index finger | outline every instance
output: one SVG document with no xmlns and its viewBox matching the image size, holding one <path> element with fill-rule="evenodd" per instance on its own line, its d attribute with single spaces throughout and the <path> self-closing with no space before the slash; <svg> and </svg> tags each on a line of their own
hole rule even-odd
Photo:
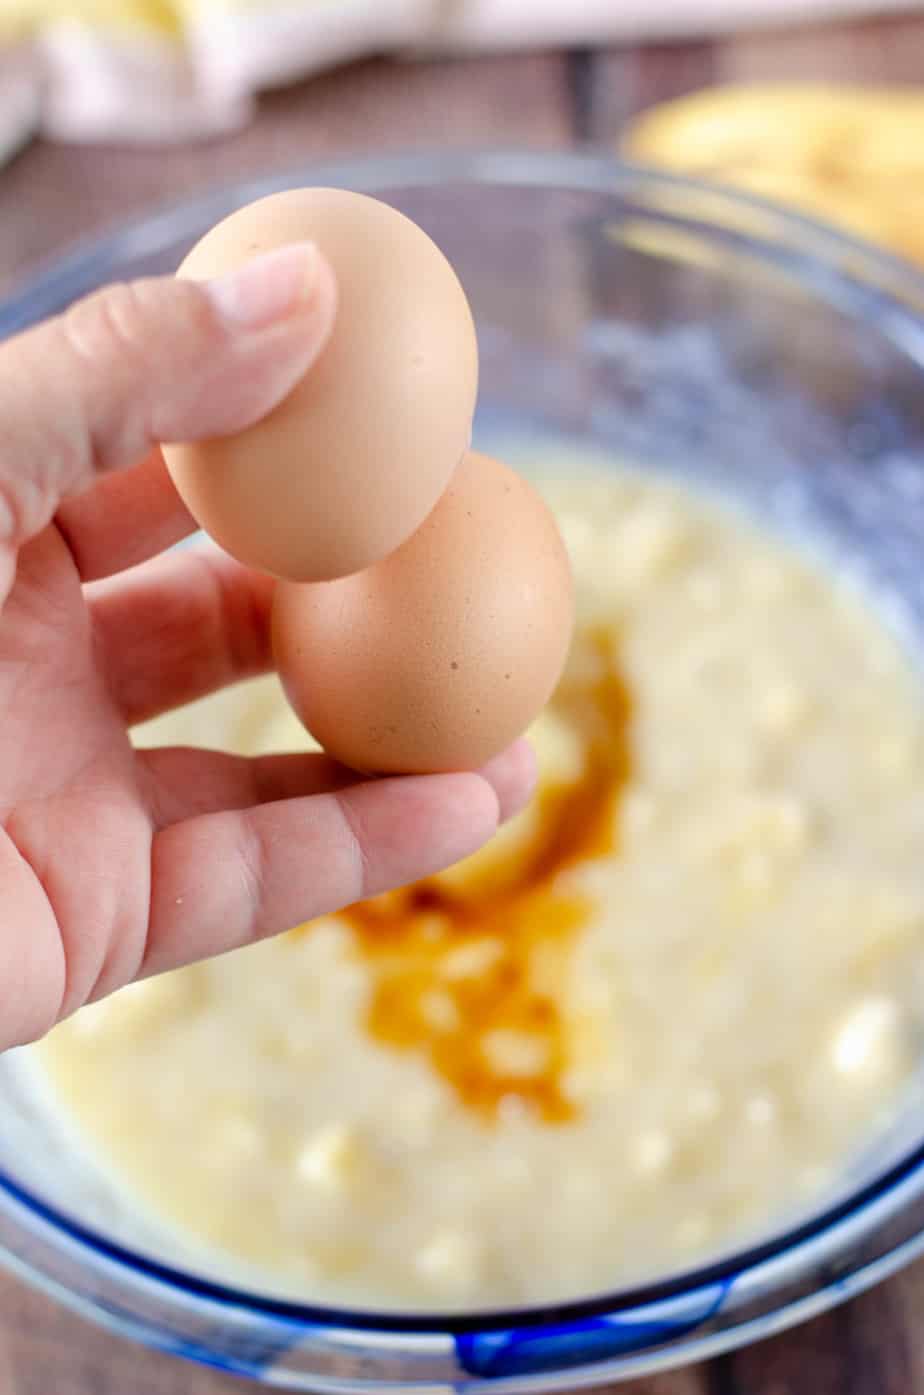
<svg viewBox="0 0 924 1395">
<path fill-rule="evenodd" d="M 19 547 L 47 526 L 63 501 L 89 490 L 105 472 L 137 465 L 162 440 L 192 440 L 237 432 L 266 414 L 291 390 L 323 347 L 333 323 L 336 291 L 331 270 L 314 247 L 292 244 L 253 260 L 211 284 L 165 277 L 109 287 L 72 307 L 67 313 L 0 345 L 0 547 Z"/>
</svg>

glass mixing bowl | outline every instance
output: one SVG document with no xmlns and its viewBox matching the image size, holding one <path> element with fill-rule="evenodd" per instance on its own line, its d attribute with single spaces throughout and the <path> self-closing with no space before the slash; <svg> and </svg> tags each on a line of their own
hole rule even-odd
<svg viewBox="0 0 924 1395">
<path fill-rule="evenodd" d="M 502 453 L 504 441 L 559 440 L 682 474 L 756 512 L 776 529 L 822 542 L 833 566 L 846 557 L 878 593 L 884 614 L 917 646 L 924 625 L 924 277 L 885 255 L 753 199 L 585 155 L 486 154 L 388 158 L 306 169 L 211 195 L 120 229 L 48 269 L 0 308 L 0 338 L 54 312 L 102 282 L 172 269 L 199 234 L 237 205 L 286 185 L 329 183 L 377 193 L 398 206 L 433 234 L 457 267 L 473 305 L 480 335 L 482 384 L 476 436 Z M 380 1388 L 533 1391 L 589 1385 L 703 1357 L 779 1330 L 877 1282 L 924 1248 L 924 1124 L 913 1109 L 846 1168 L 840 1184 L 812 1214 L 794 1215 L 744 1250 L 719 1254 L 708 1266 L 555 1308 L 452 1316 L 388 1315 L 300 1306 L 237 1287 L 150 1229 L 58 1134 L 14 1051 L 0 1060 L 0 1259 L 50 1294 L 130 1338 L 293 1390 L 364 1392 Z"/>
</svg>

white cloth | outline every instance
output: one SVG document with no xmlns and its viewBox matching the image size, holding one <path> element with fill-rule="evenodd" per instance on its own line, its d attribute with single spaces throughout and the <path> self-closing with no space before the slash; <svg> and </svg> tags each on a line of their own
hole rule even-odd
<svg viewBox="0 0 924 1395">
<path fill-rule="evenodd" d="M 35 24 L 32 36 L 0 51 L 0 157 L 16 148 L 33 129 L 63 141 L 166 141 L 231 130 L 248 120 L 257 92 L 368 53 L 418 54 L 545 47 L 716 34 L 754 24 L 786 25 L 800 20 L 924 7 L 924 0 L 682 0 L 261 0 L 175 0 L 182 36 L 180 41 L 146 27 L 101 28 L 75 0 L 70 18 Z M 28 22 L 28 0 L 18 0 Z M 0 33 L 5 2 L 0 0 Z"/>
</svg>

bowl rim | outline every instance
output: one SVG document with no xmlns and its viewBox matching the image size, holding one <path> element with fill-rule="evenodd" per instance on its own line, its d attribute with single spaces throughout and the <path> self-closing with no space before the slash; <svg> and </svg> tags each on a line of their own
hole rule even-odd
<svg viewBox="0 0 924 1395">
<path fill-rule="evenodd" d="M 830 1240 L 864 1222 L 869 1229 L 887 1219 L 910 1198 L 898 1193 L 903 1183 L 915 1183 L 913 1194 L 924 1192 L 924 1146 L 922 1142 L 892 1168 L 843 1200 L 758 1244 L 724 1255 L 709 1264 L 678 1272 L 668 1278 L 610 1290 L 588 1298 L 518 1307 L 449 1311 L 377 1310 L 305 1303 L 260 1294 L 246 1287 L 220 1282 L 161 1262 L 117 1242 L 45 1202 L 0 1169 L 0 1208 L 7 1200 L 98 1259 L 109 1261 L 132 1277 L 147 1280 L 193 1300 L 205 1301 L 221 1309 L 239 1311 L 305 1329 L 353 1331 L 371 1335 L 417 1337 L 450 1334 L 454 1337 L 495 1332 L 537 1330 L 622 1315 L 712 1289 L 723 1291 L 741 1276 L 823 1238 Z M 906 1236 L 888 1249 L 902 1249 Z"/>
<path fill-rule="evenodd" d="M 178 225 L 202 226 L 202 221 L 308 178 L 358 190 L 380 191 L 461 183 L 542 188 L 554 187 L 555 178 L 574 193 L 629 193 L 634 184 L 679 195 L 702 195 L 731 209 L 746 210 L 766 220 L 764 227 L 810 243 L 806 261 L 861 289 L 860 273 L 878 272 L 905 302 L 921 297 L 917 324 L 924 337 L 924 270 L 899 255 L 788 206 L 734 186 L 626 160 L 591 146 L 571 149 L 487 146 L 443 151 L 428 149 L 370 154 L 357 153 L 309 162 L 233 182 L 219 181 L 189 199 L 159 202 L 127 219 L 73 240 L 63 252 L 44 257 L 27 269 L 21 284 L 0 296 L 0 340 L 40 320 L 116 256 L 153 250 L 166 238 L 176 239 Z M 770 251 L 752 232 L 744 232 L 739 240 Z M 662 209 L 654 216 L 670 222 Z M 924 339 L 920 350 L 924 367 Z"/>
<path fill-rule="evenodd" d="M 153 251 L 184 227 L 199 228 L 236 206 L 300 182 L 324 182 L 374 193 L 449 184 L 545 188 L 588 193 L 631 194 L 633 187 L 690 196 L 697 194 L 765 219 L 758 236 L 750 229 L 734 239 L 756 253 L 769 254 L 768 229 L 796 244 L 807 268 L 830 274 L 862 295 L 856 313 L 869 319 L 869 279 L 883 283 L 874 286 L 878 307 L 901 310 L 913 332 L 912 352 L 924 372 L 924 272 L 900 257 L 798 211 L 734 187 L 629 162 L 592 148 L 564 150 L 485 147 L 449 151 L 418 150 L 318 160 L 231 183 L 224 181 L 191 198 L 161 204 L 121 224 L 74 241 L 64 253 L 38 262 L 18 288 L 0 299 L 0 342 L 106 279 L 106 269 L 124 257 Z M 371 1310 L 274 1298 L 235 1284 L 218 1282 L 159 1261 L 114 1240 L 41 1199 L 0 1167 L 0 1207 L 15 1217 L 17 1211 L 133 1277 L 151 1281 L 184 1296 L 305 1328 L 349 1330 L 398 1336 L 457 1335 L 543 1328 L 625 1313 L 738 1279 L 743 1274 L 824 1237 L 833 1242 L 853 1225 L 871 1228 L 908 1201 L 902 1183 L 911 1184 L 913 1194 L 924 1191 L 924 1134 L 920 1141 L 884 1172 L 815 1213 L 743 1248 L 727 1250 L 710 1263 L 585 1298 L 519 1307 L 455 1311 Z M 646 215 L 654 221 L 672 221 L 656 208 Z M 707 218 L 704 223 L 713 230 L 721 225 Z"/>
</svg>

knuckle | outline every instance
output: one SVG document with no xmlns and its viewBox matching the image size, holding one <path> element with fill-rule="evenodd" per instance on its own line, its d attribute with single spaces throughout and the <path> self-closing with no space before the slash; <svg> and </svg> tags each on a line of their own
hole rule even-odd
<svg viewBox="0 0 924 1395">
<path fill-rule="evenodd" d="M 368 851 L 369 839 L 360 814 L 347 793 L 341 792 L 333 795 L 342 820 L 344 835 L 344 849 L 348 863 L 347 879 L 353 887 L 349 897 L 350 901 L 363 900 L 377 889 Z"/>
<path fill-rule="evenodd" d="M 216 560 L 206 555 L 200 555 L 197 559 L 202 580 L 202 594 L 197 606 L 197 642 L 202 644 L 202 633 L 204 629 L 208 631 L 206 641 L 211 647 L 209 653 L 220 657 L 223 668 L 218 681 L 230 679 L 234 672 L 236 633 L 235 594 L 228 575 Z"/>
<path fill-rule="evenodd" d="M 265 898 L 269 852 L 262 834 L 258 819 L 244 817 L 241 821 L 235 860 L 241 882 L 242 902 L 247 908 L 245 932 L 247 938 L 260 938 L 270 929 L 265 923 Z"/>
<path fill-rule="evenodd" d="M 112 284 L 74 304 L 61 318 L 64 334 L 74 354 L 95 365 L 102 360 L 129 367 L 140 358 L 147 361 L 174 357 L 178 343 L 183 346 L 200 345 L 211 326 L 207 300 L 193 283 L 153 278 Z"/>
<path fill-rule="evenodd" d="M 205 300 L 195 287 L 168 279 L 152 279 L 113 284 L 75 304 L 61 317 L 59 333 L 72 367 L 73 396 L 87 439 L 83 454 L 97 470 L 138 458 L 159 435 L 160 414 L 186 392 L 187 370 L 206 358 L 206 347 L 196 327 L 198 302 Z"/>
<path fill-rule="evenodd" d="M 22 472 L 10 477 L 5 472 L 0 475 L 0 545 L 14 546 L 32 535 L 41 527 L 47 512 L 46 496 L 48 492 L 43 479 Z"/>
<path fill-rule="evenodd" d="M 67 311 L 63 319 L 62 327 L 70 348 L 80 358 L 95 364 L 102 359 L 120 361 L 126 354 L 135 355 L 144 341 L 144 315 L 135 286 L 128 282 L 110 286 L 77 303 Z"/>
</svg>

